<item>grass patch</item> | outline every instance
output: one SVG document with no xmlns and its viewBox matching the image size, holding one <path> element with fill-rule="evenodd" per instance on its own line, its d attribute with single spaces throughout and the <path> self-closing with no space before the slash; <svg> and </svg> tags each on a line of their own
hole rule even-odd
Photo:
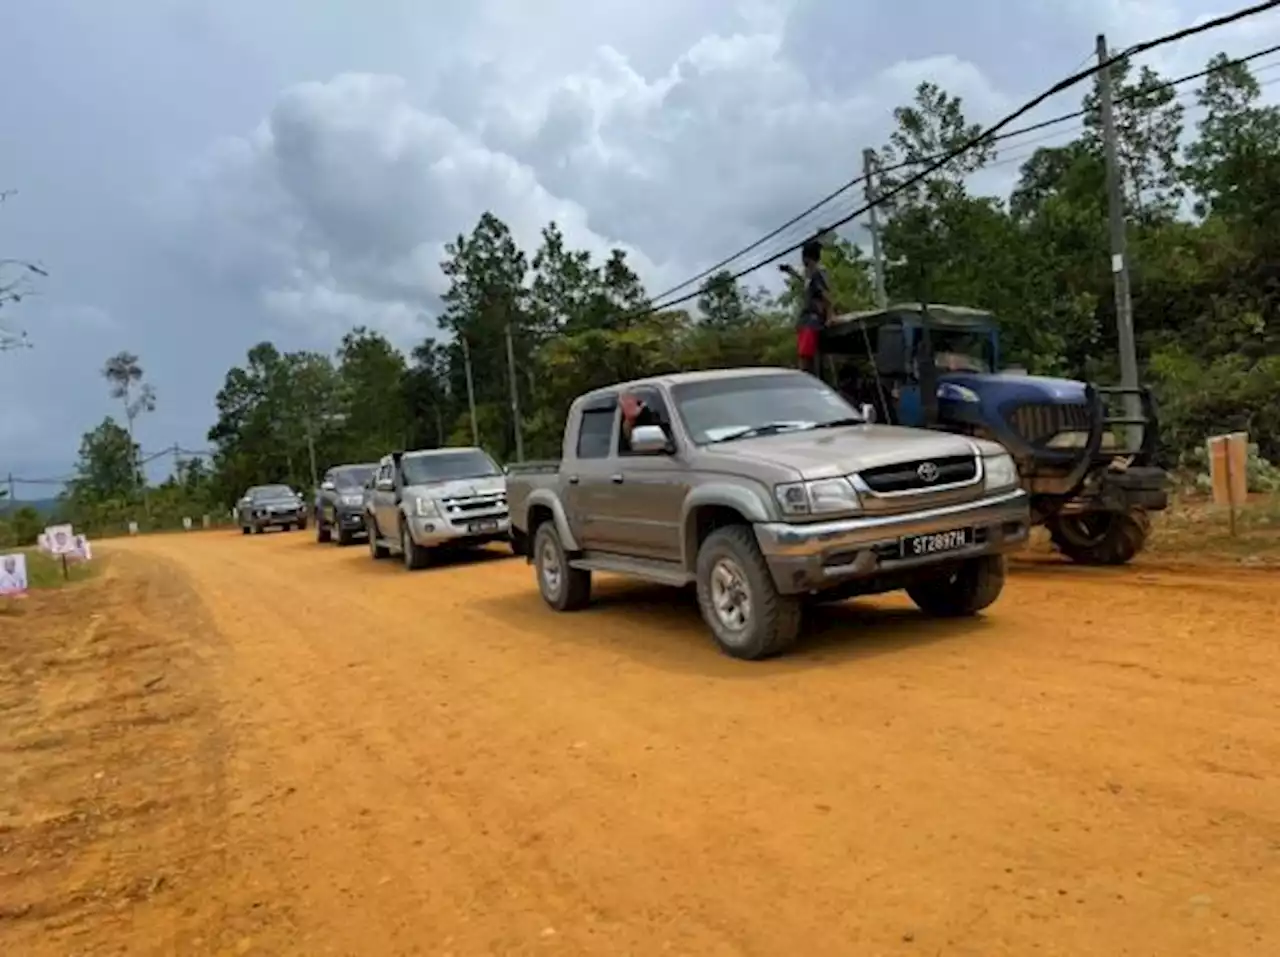
<svg viewBox="0 0 1280 957">
<path fill-rule="evenodd" d="M 96 574 L 101 562 L 100 558 L 87 562 L 68 562 L 68 576 L 64 578 L 62 562 L 36 549 L 23 549 L 19 551 L 26 556 L 29 587 L 33 590 L 58 588 L 70 583 L 85 580 Z"/>
<path fill-rule="evenodd" d="M 1149 549 L 1153 554 L 1174 555 L 1181 557 L 1206 556 L 1252 563 L 1268 564 L 1280 562 L 1280 495 L 1251 495 L 1249 502 L 1236 510 L 1235 535 L 1231 535 L 1231 522 L 1228 508 L 1211 505 L 1208 501 L 1180 498 L 1171 503 L 1170 508 L 1156 518 Z"/>
</svg>

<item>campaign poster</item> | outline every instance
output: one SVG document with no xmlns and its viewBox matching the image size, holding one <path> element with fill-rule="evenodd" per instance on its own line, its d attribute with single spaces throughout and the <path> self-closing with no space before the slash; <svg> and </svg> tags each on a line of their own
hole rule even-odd
<svg viewBox="0 0 1280 957">
<path fill-rule="evenodd" d="M 0 554 L 0 596 L 7 597 L 15 597 L 25 595 L 28 588 L 26 557 L 23 553 Z"/>
</svg>

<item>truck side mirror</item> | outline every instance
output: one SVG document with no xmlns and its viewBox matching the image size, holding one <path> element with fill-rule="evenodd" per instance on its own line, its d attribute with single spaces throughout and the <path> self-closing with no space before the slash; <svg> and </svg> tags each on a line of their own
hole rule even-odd
<svg viewBox="0 0 1280 957">
<path fill-rule="evenodd" d="M 630 439 L 630 449 L 633 454 L 649 455 L 664 454 L 670 451 L 671 445 L 667 434 L 663 428 L 656 425 L 640 425 L 633 429 Z"/>
<path fill-rule="evenodd" d="M 886 376 L 905 377 L 908 372 L 904 327 L 885 325 L 878 330 L 875 361 L 878 374 Z"/>
</svg>

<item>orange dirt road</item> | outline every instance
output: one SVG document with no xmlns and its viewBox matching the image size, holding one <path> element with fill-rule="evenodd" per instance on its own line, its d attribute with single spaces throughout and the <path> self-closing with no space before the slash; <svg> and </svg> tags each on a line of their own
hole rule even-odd
<svg viewBox="0 0 1280 957">
<path fill-rule="evenodd" d="M 128 758 L 94 782 L 94 751 L 83 750 L 83 772 L 20 792 L 52 806 L 72 788 L 130 786 L 132 805 L 158 802 L 152 833 L 98 827 L 93 843 L 54 867 L 19 822 L 0 827 L 0 952 L 27 955 L 128 953 L 311 955 L 855 955 L 1275 955 L 1280 949 L 1280 589 L 1274 573 L 1225 568 L 1088 570 L 1047 562 L 1022 564 L 985 618 L 958 623 L 926 621 L 897 596 L 820 609 L 807 640 L 788 658 L 750 665 L 717 653 L 688 598 L 676 592 L 603 578 L 592 609 L 560 616 L 543 607 L 526 564 L 496 551 L 462 564 L 408 573 L 396 561 L 373 563 L 364 547 L 317 546 L 309 532 L 251 537 L 222 533 L 159 536 L 111 544 L 108 581 L 85 585 L 85 615 L 119 629 L 133 621 L 163 653 L 153 664 L 169 685 L 167 731 L 136 739 Z M 19 767 L 35 747 L 6 751 L 0 769 Z M 65 896 L 69 879 L 110 890 Z"/>
</svg>

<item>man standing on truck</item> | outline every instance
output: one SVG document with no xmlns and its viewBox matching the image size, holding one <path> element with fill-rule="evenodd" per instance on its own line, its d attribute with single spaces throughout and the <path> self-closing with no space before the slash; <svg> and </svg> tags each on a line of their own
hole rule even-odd
<svg viewBox="0 0 1280 957">
<path fill-rule="evenodd" d="M 799 273 L 789 264 L 780 264 L 780 269 L 788 275 L 804 283 L 799 313 L 796 324 L 798 365 L 800 369 L 819 376 L 818 345 L 820 333 L 834 312 L 830 291 L 829 279 L 821 264 L 822 244 L 818 239 L 813 239 L 806 242 L 802 248 L 802 260 L 803 274 Z"/>
</svg>

